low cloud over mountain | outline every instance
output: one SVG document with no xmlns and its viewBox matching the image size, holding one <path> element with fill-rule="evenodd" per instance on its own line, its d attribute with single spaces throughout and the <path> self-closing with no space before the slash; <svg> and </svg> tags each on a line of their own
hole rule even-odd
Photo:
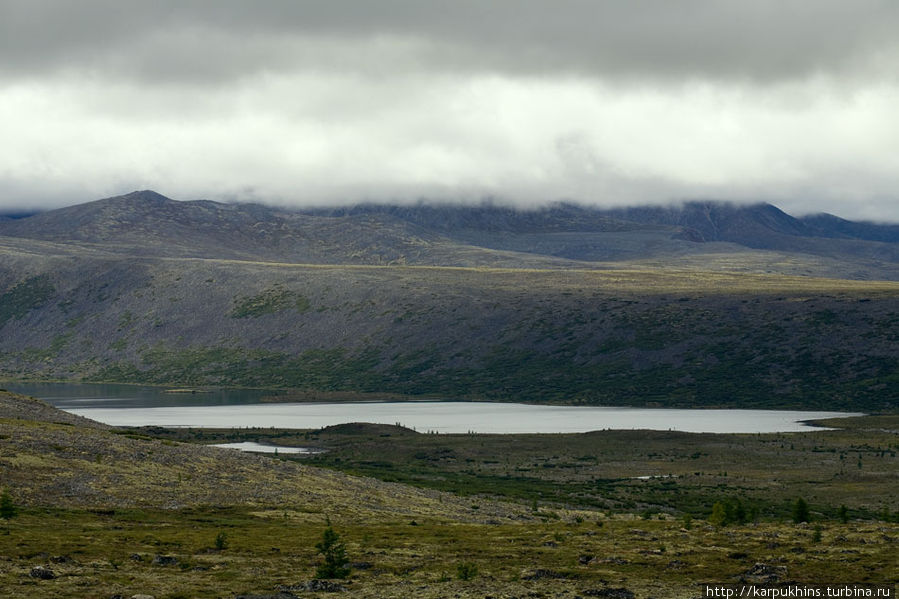
<svg viewBox="0 0 899 599">
<path fill-rule="evenodd" d="M 401 0 L 310 2 L 113 2 L 105 0 L 31 2 L 12 0 L 0 4 L 0 127 L 5 133 L 0 155 L 0 209 L 63 206 L 144 187 L 165 188 L 178 198 L 255 201 L 276 205 L 346 205 L 368 200 L 407 203 L 425 197 L 440 201 L 477 201 L 487 196 L 526 206 L 564 200 L 605 207 L 707 198 L 774 203 L 797 215 L 823 210 L 844 218 L 899 222 L 896 157 L 899 143 L 894 117 L 899 67 L 899 8 L 893 3 L 792 0 L 785 2 L 640 1 L 623 4 L 563 0 L 559 2 L 413 2 Z"/>
</svg>

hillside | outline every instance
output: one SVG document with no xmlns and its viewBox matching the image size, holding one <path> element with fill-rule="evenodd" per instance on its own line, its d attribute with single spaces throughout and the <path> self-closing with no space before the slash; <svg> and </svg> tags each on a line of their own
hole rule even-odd
<svg viewBox="0 0 899 599">
<path fill-rule="evenodd" d="M 516 508 L 488 502 L 475 514 L 463 500 L 447 495 L 347 475 L 230 450 L 157 440 L 130 430 L 117 430 L 62 412 L 36 400 L 0 390 L 0 436 L 4 441 L 0 461 L 0 478 L 5 486 L 15 489 L 17 501 L 25 505 L 65 508 L 181 508 L 213 505 L 220 506 L 289 507 L 307 514 L 340 513 L 341 517 L 363 521 L 379 518 L 415 516 L 468 522 L 517 517 Z"/>
<path fill-rule="evenodd" d="M 564 205 L 544 210 L 543 215 L 498 208 L 355 208 L 331 214 L 290 213 L 265 207 L 172 201 L 149 191 L 0 223 L 0 373 L 1 377 L 101 380 L 193 385 L 228 385 L 435 395 L 459 398 L 624 405 L 802 407 L 871 410 L 895 409 L 899 386 L 899 282 L 851 279 L 898 279 L 896 263 L 830 250 L 831 256 L 747 248 L 721 232 L 741 228 L 715 217 L 719 241 L 704 241 L 706 233 L 690 225 L 639 222 L 635 214 L 611 216 Z M 805 237 L 813 227 L 773 209 L 747 207 L 740 219 L 763 214 L 774 238 L 823 244 L 822 237 Z M 887 259 L 897 244 L 846 237 L 852 247 L 884 247 Z M 605 251 L 606 261 L 587 259 Z"/>
</svg>

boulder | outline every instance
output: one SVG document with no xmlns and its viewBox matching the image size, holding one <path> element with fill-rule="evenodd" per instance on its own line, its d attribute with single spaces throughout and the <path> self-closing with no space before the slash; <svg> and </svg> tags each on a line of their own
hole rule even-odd
<svg viewBox="0 0 899 599">
<path fill-rule="evenodd" d="M 278 592 L 291 593 L 295 591 L 308 592 L 343 592 L 349 589 L 338 583 L 327 580 L 319 579 L 314 579 L 307 582 L 294 585 L 277 587 Z"/>
<path fill-rule="evenodd" d="M 50 569 L 43 566 L 34 566 L 30 571 L 30 577 L 45 580 L 55 579 L 57 577 L 55 573 Z"/>
<path fill-rule="evenodd" d="M 173 556 L 167 556 L 157 555 L 153 558 L 152 563 L 153 565 L 162 566 L 172 566 L 178 564 L 178 559 Z"/>
<path fill-rule="evenodd" d="M 583 594 L 587 596 L 598 597 L 603 597 L 609 599 L 634 599 L 635 595 L 633 592 L 623 587 L 619 588 L 613 588 L 591 589 L 584 590 Z"/>
<path fill-rule="evenodd" d="M 774 584 L 778 582 L 787 575 L 787 570 L 786 566 L 773 566 L 763 563 L 756 563 L 744 573 L 741 579 L 745 582 L 756 584 Z"/>
</svg>

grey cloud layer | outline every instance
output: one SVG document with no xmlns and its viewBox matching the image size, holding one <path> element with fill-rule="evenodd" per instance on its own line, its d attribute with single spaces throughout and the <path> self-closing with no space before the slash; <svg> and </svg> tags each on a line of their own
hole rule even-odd
<svg viewBox="0 0 899 599">
<path fill-rule="evenodd" d="M 612 204 L 700 197 L 769 200 L 796 212 L 827 210 L 850 217 L 899 219 L 899 121 L 894 117 L 899 81 L 899 2 L 887 0 L 443 0 L 0 0 L 0 207 L 70 203 L 148 187 L 178 198 L 227 198 L 286 203 L 350 202 L 355 200 L 470 199 L 490 195 L 526 203 L 560 199 Z"/>
<path fill-rule="evenodd" d="M 322 68 L 332 66 L 371 68 L 371 56 L 359 49 L 377 41 L 395 69 L 497 70 L 531 74 L 567 72 L 599 77 L 743 79 L 756 82 L 778 81 L 820 74 L 869 77 L 896 76 L 891 68 L 899 52 L 899 3 L 888 0 L 717 0 L 638 0 L 624 3 L 589 0 L 530 1 L 526 0 L 455 0 L 451 2 L 418 0 L 382 0 L 377 2 L 352 0 L 185 1 L 61 0 L 3 0 L 0 5 L 0 62 L 5 73 L 60 69 L 111 70 L 151 79 L 239 78 L 264 69 Z"/>
</svg>

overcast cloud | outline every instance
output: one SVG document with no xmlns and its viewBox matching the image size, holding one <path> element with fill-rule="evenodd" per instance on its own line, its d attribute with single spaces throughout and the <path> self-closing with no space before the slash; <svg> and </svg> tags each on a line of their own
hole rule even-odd
<svg viewBox="0 0 899 599">
<path fill-rule="evenodd" d="M 605 205 L 666 202 L 694 198 L 769 201 L 791 212 L 827 211 L 849 218 L 899 221 L 899 4 L 889 0 L 639 0 L 619 3 L 596 0 L 433 0 L 234 1 L 0 0 L 0 209 L 59 206 L 149 187 L 176 199 L 252 200 L 288 205 L 431 199 L 476 201 L 486 196 L 528 205 L 562 199 Z"/>
</svg>

